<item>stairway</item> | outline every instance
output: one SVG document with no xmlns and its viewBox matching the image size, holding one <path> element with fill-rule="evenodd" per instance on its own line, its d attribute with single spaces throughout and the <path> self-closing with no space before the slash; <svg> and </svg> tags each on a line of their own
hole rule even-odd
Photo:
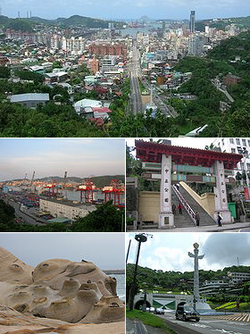
<svg viewBox="0 0 250 334">
<path fill-rule="evenodd" d="M 179 200 L 174 192 L 172 190 L 172 205 L 175 204 L 176 208 L 176 212 L 174 216 L 174 224 L 176 228 L 194 227 L 195 226 L 193 222 L 188 214 L 184 208 L 182 210 L 182 214 L 179 214 L 179 212 L 177 208 L 179 203 Z"/>
<path fill-rule="evenodd" d="M 199 205 L 196 201 L 180 184 L 179 190 L 182 195 L 188 203 L 193 210 L 194 211 L 199 213 L 200 217 L 200 226 L 209 226 L 216 225 L 216 221 Z"/>
</svg>

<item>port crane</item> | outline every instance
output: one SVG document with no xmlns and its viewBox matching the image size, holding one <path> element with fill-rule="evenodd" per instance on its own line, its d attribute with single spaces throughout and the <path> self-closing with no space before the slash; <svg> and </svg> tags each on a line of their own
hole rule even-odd
<svg viewBox="0 0 250 334">
<path fill-rule="evenodd" d="M 83 185 L 77 186 L 79 187 L 75 190 L 81 192 L 80 198 L 82 203 L 83 199 L 83 192 L 84 194 L 85 203 L 93 203 L 94 199 L 94 190 L 98 190 L 97 189 L 93 182 L 89 179 L 85 181 Z"/>
<path fill-rule="evenodd" d="M 124 194 L 125 191 L 124 184 L 119 182 L 115 179 L 111 180 L 111 181 L 109 186 L 105 186 L 102 190 L 102 193 L 103 191 L 105 197 L 104 200 L 105 204 L 108 201 L 113 200 L 113 204 L 116 206 L 121 207 L 123 207 L 123 205 L 121 205 L 121 195 Z"/>
</svg>

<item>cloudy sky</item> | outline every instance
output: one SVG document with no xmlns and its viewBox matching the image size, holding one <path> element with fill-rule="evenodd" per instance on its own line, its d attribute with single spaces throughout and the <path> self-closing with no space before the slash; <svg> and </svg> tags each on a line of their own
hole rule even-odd
<svg viewBox="0 0 250 334">
<path fill-rule="evenodd" d="M 68 17 L 75 14 L 86 16 L 104 18 L 138 18 L 143 15 L 147 15 L 151 18 L 174 19 L 188 19 L 191 10 L 196 10 L 198 19 L 221 17 L 244 16 L 248 15 L 250 8 L 250 0 L 156 0 L 73 0 L 45 0 L 41 1 L 37 0 L 0 0 L 0 4 L 2 8 L 2 14 L 11 17 L 16 17 L 19 10 L 22 17 L 27 17 L 27 11 L 32 11 L 32 15 L 47 18 Z"/>
<path fill-rule="evenodd" d="M 200 261 L 199 265 L 200 269 L 207 270 L 215 270 L 222 269 L 229 266 L 236 265 L 239 259 L 240 265 L 246 265 L 250 266 L 250 260 L 249 256 L 250 250 L 250 233 L 166 233 L 153 233 L 153 238 L 148 237 L 148 241 L 142 244 L 141 248 L 139 264 L 144 267 L 148 267 L 154 269 L 166 271 L 193 271 L 193 260 L 188 256 L 188 252 L 193 252 L 193 245 L 196 241 L 200 246 L 200 255 L 205 254 L 205 257 Z M 131 248 L 129 258 L 129 263 L 135 263 L 138 242 L 134 238 L 135 234 L 127 234 L 126 239 L 126 250 L 130 239 L 132 239 Z"/>
<path fill-rule="evenodd" d="M 33 171 L 36 171 L 35 178 L 40 178 L 46 176 L 64 176 L 64 172 L 68 171 L 68 177 L 72 176 L 87 177 L 91 175 L 95 176 L 106 175 L 124 174 L 125 164 L 125 145 L 123 139 L 87 139 L 0 139 L 0 181 L 8 180 L 18 178 L 23 178 L 27 172 L 27 178 L 31 179 Z"/>
<path fill-rule="evenodd" d="M 124 269 L 125 253 L 125 238 L 123 233 L 5 233 L 0 235 L 0 246 L 11 252 L 22 261 L 29 265 L 36 266 L 44 260 L 60 258 L 78 262 L 83 259 L 92 262 L 101 269 Z"/>
</svg>

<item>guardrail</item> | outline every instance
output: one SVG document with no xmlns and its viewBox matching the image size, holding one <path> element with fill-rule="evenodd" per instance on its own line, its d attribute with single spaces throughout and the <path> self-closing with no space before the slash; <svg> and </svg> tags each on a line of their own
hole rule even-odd
<svg viewBox="0 0 250 334">
<path fill-rule="evenodd" d="M 172 189 L 180 202 L 188 214 L 195 226 L 196 226 L 195 212 L 194 211 L 187 202 L 183 196 L 176 187 L 177 186 L 172 185 Z"/>
</svg>

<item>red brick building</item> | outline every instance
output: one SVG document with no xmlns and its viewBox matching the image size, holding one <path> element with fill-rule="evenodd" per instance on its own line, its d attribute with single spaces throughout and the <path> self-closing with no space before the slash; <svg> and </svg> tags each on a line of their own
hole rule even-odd
<svg viewBox="0 0 250 334">
<path fill-rule="evenodd" d="M 89 54 L 91 55 L 95 54 L 97 56 L 103 56 L 112 55 L 126 57 L 127 51 L 126 47 L 122 44 L 117 44 L 93 44 L 89 45 L 88 50 L 89 48 Z"/>
<path fill-rule="evenodd" d="M 224 85 L 229 86 L 229 85 L 238 84 L 241 80 L 241 78 L 240 77 L 229 74 L 227 75 L 223 78 L 223 81 Z"/>
</svg>

